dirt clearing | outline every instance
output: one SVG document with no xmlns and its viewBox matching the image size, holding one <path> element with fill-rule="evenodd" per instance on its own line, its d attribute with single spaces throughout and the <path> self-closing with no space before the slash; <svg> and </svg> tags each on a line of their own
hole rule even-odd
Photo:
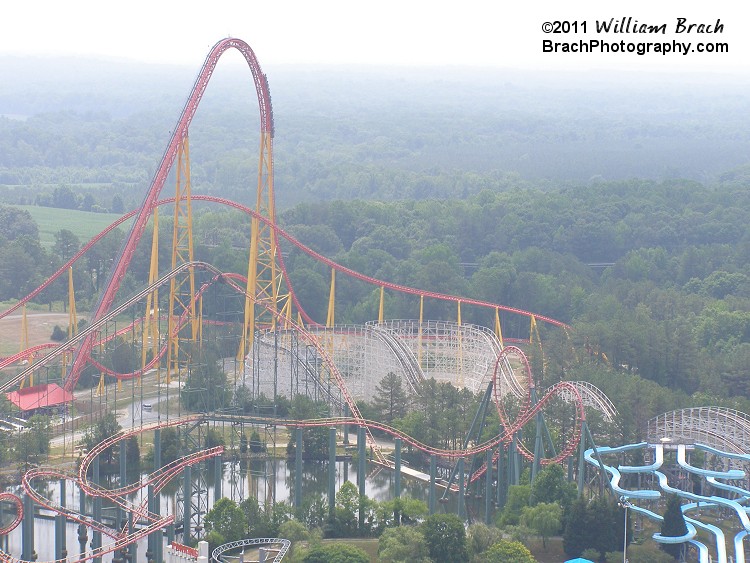
<svg viewBox="0 0 750 563">
<path fill-rule="evenodd" d="M 59 325 L 63 330 L 67 330 L 69 317 L 67 313 L 26 312 L 28 343 L 29 347 L 40 344 L 52 342 L 50 338 L 55 325 Z M 0 357 L 15 354 L 21 350 L 22 336 L 22 313 L 10 315 L 0 320 Z"/>
</svg>

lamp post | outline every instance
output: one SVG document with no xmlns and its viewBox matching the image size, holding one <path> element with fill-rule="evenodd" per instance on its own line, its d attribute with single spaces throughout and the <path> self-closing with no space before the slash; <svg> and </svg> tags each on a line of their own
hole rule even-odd
<svg viewBox="0 0 750 563">
<path fill-rule="evenodd" d="M 623 563 L 628 563 L 627 554 L 627 535 L 628 513 L 628 508 L 632 507 L 632 505 L 624 495 L 619 498 L 618 506 L 623 507 L 625 511 L 624 518 L 624 529 L 623 552 Z"/>
</svg>

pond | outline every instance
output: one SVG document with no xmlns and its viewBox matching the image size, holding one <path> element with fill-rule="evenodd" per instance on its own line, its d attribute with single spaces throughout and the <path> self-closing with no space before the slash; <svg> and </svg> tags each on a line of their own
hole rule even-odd
<svg viewBox="0 0 750 563">
<path fill-rule="evenodd" d="M 283 459 L 253 459 L 245 461 L 222 462 L 222 495 L 238 501 L 251 497 L 257 498 L 259 503 L 284 501 L 291 505 L 294 487 L 294 463 Z M 368 463 L 368 474 L 365 484 L 366 495 L 374 500 L 383 501 L 395 498 L 395 471 Z M 34 522 L 34 543 L 39 562 L 53 560 L 55 555 L 54 534 L 54 523 L 51 512 L 44 510 Z M 328 462 L 304 462 L 303 467 L 302 496 L 326 496 L 328 488 Z M 177 516 L 177 504 L 183 484 L 183 478 L 177 477 L 162 491 L 160 502 L 162 515 L 173 514 Z M 430 484 L 402 474 L 401 484 L 403 496 L 428 502 Z M 336 462 L 336 491 L 347 480 L 357 484 L 357 465 L 349 460 Z M 206 487 L 201 489 L 202 502 L 193 503 L 210 508 L 215 496 L 214 486 L 215 470 L 213 462 L 207 462 L 205 468 Z M 66 527 L 66 537 L 69 559 L 79 552 L 78 527 L 76 523 L 69 522 Z M 22 551 L 20 525 L 4 539 L 7 552 L 19 558 Z M 78 509 L 80 505 L 79 490 L 68 482 L 65 488 L 66 507 Z M 483 502 L 472 499 L 466 503 L 470 515 L 483 517 Z M 436 510 L 442 512 L 457 512 L 455 493 L 446 504 L 436 503 Z M 60 485 L 55 482 L 47 484 L 48 498 L 59 503 Z M 138 542 L 136 561 L 144 561 L 147 544 L 145 539 Z M 144 489 L 128 499 L 132 502 L 139 503 L 146 501 L 146 493 Z M 103 516 L 110 519 L 114 517 L 114 507 L 104 505 Z M 102 557 L 103 563 L 112 562 L 113 554 Z M 87 513 L 91 513 L 93 501 L 87 499 Z M 197 480 L 198 469 L 192 468 L 193 481 Z M 92 530 L 88 530 L 88 550 L 91 543 Z M 442 489 L 437 489 L 438 499 L 442 494 Z M 181 541 L 181 534 L 177 534 L 177 541 Z M 107 543 L 108 538 L 104 537 L 102 542 Z M 8 491 L 18 493 L 18 489 Z"/>
</svg>

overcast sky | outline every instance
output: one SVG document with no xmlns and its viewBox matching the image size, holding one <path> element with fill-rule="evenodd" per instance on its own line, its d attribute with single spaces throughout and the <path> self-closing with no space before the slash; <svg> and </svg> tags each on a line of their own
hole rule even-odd
<svg viewBox="0 0 750 563">
<path fill-rule="evenodd" d="M 199 66 L 212 44 L 229 34 L 249 42 L 263 65 L 283 63 L 409 65 L 461 65 L 542 69 L 565 68 L 591 68 L 745 72 L 750 68 L 750 35 L 747 31 L 746 3 L 738 0 L 689 1 L 659 0 L 634 0 L 627 2 L 537 0 L 523 3 L 488 0 L 421 1 L 395 0 L 360 2 L 349 0 L 267 0 L 261 3 L 254 0 L 130 0 L 121 3 L 96 0 L 4 1 L 0 10 L 0 54 L 78 54 L 121 57 L 156 63 L 168 62 Z M 555 20 L 588 21 L 587 39 L 681 41 L 717 40 L 729 43 L 729 54 L 651 55 L 542 54 L 542 39 L 576 39 L 573 35 L 543 34 L 542 23 Z M 597 35 L 592 30 L 596 21 L 627 18 L 654 25 L 667 24 L 667 35 Z M 677 37 L 672 31 L 678 17 L 686 17 L 689 23 L 715 23 L 718 17 L 724 25 L 724 33 L 715 35 L 684 34 Z"/>
</svg>

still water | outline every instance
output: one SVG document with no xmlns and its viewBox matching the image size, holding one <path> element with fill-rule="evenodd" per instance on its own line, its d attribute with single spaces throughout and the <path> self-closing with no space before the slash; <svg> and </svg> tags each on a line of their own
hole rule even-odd
<svg viewBox="0 0 750 563">
<path fill-rule="evenodd" d="M 273 459 L 236 462 L 224 462 L 222 466 L 222 495 L 238 501 L 251 497 L 257 498 L 260 503 L 285 501 L 291 505 L 294 486 L 294 464 L 285 460 Z M 365 483 L 366 495 L 370 498 L 379 501 L 393 499 L 395 489 L 395 471 L 380 468 L 368 463 L 368 475 Z M 305 462 L 303 469 L 302 496 L 327 496 L 328 484 L 328 464 L 324 462 Z M 36 518 L 34 524 L 34 546 L 40 562 L 54 560 L 55 554 L 54 535 L 54 523 L 52 519 Z M 161 515 L 173 514 L 178 518 L 177 507 L 178 489 L 182 489 L 183 479 L 178 476 L 163 490 L 160 497 Z M 402 495 L 428 503 L 429 490 L 428 483 L 401 474 Z M 336 465 L 336 491 L 347 479 L 357 485 L 357 464 L 347 461 L 338 461 Z M 213 462 L 207 462 L 205 476 L 207 487 L 202 494 L 204 498 L 201 504 L 210 508 L 215 496 L 214 486 L 215 472 Z M 67 548 L 70 560 L 78 559 L 74 555 L 80 553 L 77 523 L 68 523 L 66 530 Z M 22 545 L 21 524 L 7 536 L 7 552 L 17 557 L 21 555 Z M 70 483 L 66 483 L 65 506 L 78 510 L 80 506 L 79 490 Z M 58 482 L 48 483 L 46 496 L 56 502 L 60 500 L 60 487 Z M 135 561 L 146 561 L 147 540 L 138 542 Z M 436 510 L 456 512 L 456 498 L 453 494 L 448 504 L 436 504 Z M 144 488 L 141 492 L 129 497 L 129 501 L 138 504 L 146 502 L 146 492 Z M 115 517 L 114 507 L 104 505 L 103 516 Z M 103 563 L 112 562 L 113 554 L 102 557 Z M 87 499 L 86 510 L 90 515 L 92 508 L 91 499 Z M 88 530 L 88 549 L 90 549 L 92 532 Z M 108 538 L 103 536 L 102 543 L 108 543 Z M 8 492 L 20 493 L 12 488 Z M 176 541 L 182 540 L 178 533 Z M 443 491 L 438 489 L 438 498 Z M 197 471 L 194 467 L 193 479 Z M 43 515 L 53 515 L 44 511 Z"/>
</svg>

